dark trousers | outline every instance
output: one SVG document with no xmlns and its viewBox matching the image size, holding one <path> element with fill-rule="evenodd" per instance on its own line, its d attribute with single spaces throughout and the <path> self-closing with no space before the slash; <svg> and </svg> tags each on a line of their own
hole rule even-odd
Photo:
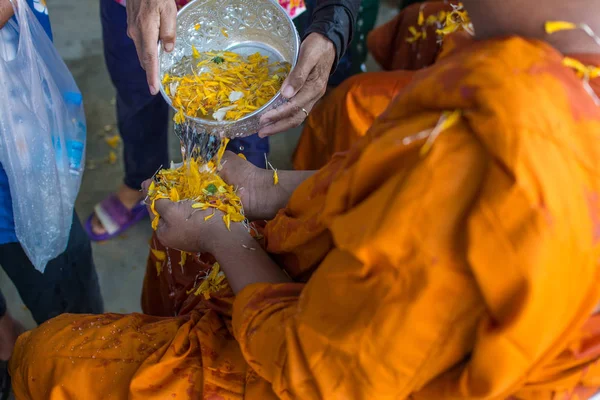
<svg viewBox="0 0 600 400">
<path fill-rule="evenodd" d="M 103 312 L 103 304 L 98 279 L 92 257 L 92 252 L 90 242 L 75 213 L 67 247 L 64 253 L 49 262 L 43 274 L 36 270 L 29 260 L 19 243 L 12 243 L 0 245 L 0 265 L 15 285 L 24 303 L 30 311 L 35 321 L 40 324 L 63 313 L 92 313 L 97 314 Z M 0 317 L 6 313 L 6 301 L 0 292 Z"/>
<path fill-rule="evenodd" d="M 118 128 L 123 141 L 125 174 L 124 182 L 129 188 L 140 189 L 143 181 L 149 178 L 162 166 L 167 166 L 169 162 L 168 149 L 168 129 L 169 111 L 168 106 L 161 96 L 152 96 L 149 91 L 145 73 L 139 62 L 133 41 L 127 35 L 126 9 L 114 0 L 101 0 L 100 5 L 105 61 L 111 79 L 117 91 L 116 104 Z"/>
<path fill-rule="evenodd" d="M 168 142 L 169 107 L 160 94 L 153 97 L 149 91 L 145 72 L 139 62 L 134 43 L 127 35 L 127 20 L 125 7 L 112 0 L 100 0 L 100 6 L 105 60 L 109 74 L 117 92 L 117 121 L 124 148 L 125 177 L 123 182 L 130 188 L 139 189 L 143 181 L 151 177 L 160 167 L 169 165 Z M 264 154 L 269 152 L 268 138 L 261 139 L 256 135 L 245 138 L 232 140 L 227 148 L 237 153 L 243 152 L 250 161 L 260 166 L 264 166 Z"/>
</svg>

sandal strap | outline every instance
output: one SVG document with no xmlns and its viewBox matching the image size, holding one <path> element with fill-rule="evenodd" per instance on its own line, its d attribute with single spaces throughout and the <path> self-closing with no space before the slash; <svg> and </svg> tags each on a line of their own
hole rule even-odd
<svg viewBox="0 0 600 400">
<path fill-rule="evenodd" d="M 94 210 L 100 222 L 108 233 L 112 234 L 116 232 L 131 219 L 131 211 L 120 201 L 116 195 L 112 194 L 106 198 L 99 204 L 95 208 Z"/>
</svg>

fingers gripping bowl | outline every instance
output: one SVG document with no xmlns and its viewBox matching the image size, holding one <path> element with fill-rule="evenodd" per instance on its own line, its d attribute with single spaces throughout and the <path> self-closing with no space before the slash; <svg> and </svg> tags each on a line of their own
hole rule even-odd
<svg viewBox="0 0 600 400">
<path fill-rule="evenodd" d="M 178 73 L 177 69 L 184 65 L 185 58 L 193 60 L 200 52 L 203 56 L 209 52 L 232 52 L 244 58 L 251 58 L 256 53 L 268 57 L 269 64 L 278 63 L 286 63 L 292 68 L 296 65 L 300 43 L 294 24 L 283 8 L 277 2 L 270 0 L 195 0 L 181 9 L 177 16 L 177 39 L 174 50 L 170 53 L 165 52 L 159 43 L 159 58 L 160 90 L 167 103 L 177 112 L 182 109 L 175 106 L 169 93 L 170 89 L 165 87 L 165 75 Z M 278 89 L 274 96 L 259 108 L 239 118 L 231 120 L 217 120 L 209 115 L 200 117 L 185 114 L 181 125 L 185 125 L 186 135 L 191 131 L 196 135 L 229 138 L 248 136 L 258 131 L 260 117 L 269 110 L 282 104 L 285 100 Z"/>
</svg>

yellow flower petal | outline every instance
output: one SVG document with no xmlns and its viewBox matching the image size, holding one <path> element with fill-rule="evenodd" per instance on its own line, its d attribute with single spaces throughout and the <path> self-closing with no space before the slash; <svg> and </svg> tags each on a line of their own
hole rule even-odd
<svg viewBox="0 0 600 400">
<path fill-rule="evenodd" d="M 180 201 L 179 193 L 175 187 L 172 187 L 170 191 L 170 195 L 169 197 L 171 201 L 176 202 Z"/>
<path fill-rule="evenodd" d="M 210 299 L 211 295 L 220 291 L 228 287 L 228 284 L 222 271 L 220 271 L 220 265 L 216 262 L 211 268 L 210 272 L 206 276 L 202 281 L 198 287 L 187 291 L 187 295 L 193 292 L 197 296 L 202 295 L 206 300 Z"/>
<path fill-rule="evenodd" d="M 276 95 L 290 69 L 289 64 L 269 64 L 268 57 L 262 56 L 258 53 L 245 57 L 229 52 L 198 52 L 194 46 L 192 52 L 193 57 L 199 61 L 197 64 L 198 70 L 181 77 L 163 77 L 163 86 L 175 109 L 183 111 L 175 117 L 176 123 L 183 123 L 184 116 L 201 117 L 210 117 L 216 119 L 235 120 L 239 119 L 261 107 Z M 227 108 L 232 105 L 232 100 L 238 108 L 234 109 Z M 239 98 L 242 93 L 244 98 Z M 216 112 L 222 110 L 221 114 Z"/>
<path fill-rule="evenodd" d="M 213 213 L 205 217 L 204 216 L 204 221 L 207 221 L 212 218 L 215 214 L 214 211 Z"/>
<path fill-rule="evenodd" d="M 112 135 L 114 136 L 107 137 L 106 136 L 105 141 L 111 148 L 116 149 L 121 142 L 121 139 L 119 135 Z"/>
<path fill-rule="evenodd" d="M 591 79 L 595 79 L 600 77 L 600 68 L 592 65 L 584 65 L 583 63 L 576 59 L 568 57 L 564 57 L 562 62 L 565 66 L 574 70 L 578 76 L 578 77 L 587 81 Z"/>
<path fill-rule="evenodd" d="M 161 217 L 157 214 L 156 214 L 153 219 L 153 220 L 151 224 L 153 230 L 155 230 L 157 229 L 160 218 Z"/>
<path fill-rule="evenodd" d="M 157 260 L 161 261 L 165 261 L 166 259 L 166 252 L 164 251 L 159 250 L 151 248 L 151 253 Z"/>
<path fill-rule="evenodd" d="M 459 110 L 455 110 L 451 112 L 445 112 L 444 115 L 444 121 L 443 121 L 440 129 L 443 131 L 446 130 L 457 123 L 460 119 L 463 113 Z"/>
<path fill-rule="evenodd" d="M 175 114 L 174 118 L 174 122 L 178 124 L 183 124 L 185 121 L 185 116 L 182 108 L 180 108 L 178 112 Z"/>
<path fill-rule="evenodd" d="M 431 25 L 433 25 L 438 22 L 438 16 L 434 15 L 429 15 L 426 20 L 426 24 L 430 26 Z"/>
<path fill-rule="evenodd" d="M 547 34 L 552 34 L 556 32 L 567 30 L 573 30 L 578 28 L 578 25 L 571 22 L 563 21 L 549 21 L 545 23 L 545 30 Z"/>
<path fill-rule="evenodd" d="M 228 230 L 230 230 L 231 217 L 230 214 L 225 214 L 223 217 L 223 219 L 225 223 Z"/>
<path fill-rule="evenodd" d="M 154 230 L 158 227 L 160 217 L 156 215 L 155 202 L 159 199 L 169 199 L 173 201 L 192 200 L 191 208 L 205 210 L 213 207 L 213 213 L 204 217 L 206 221 L 214 216 L 214 211 L 219 210 L 224 213 L 223 223 L 229 228 L 231 221 L 238 222 L 244 221 L 242 203 L 234 188 L 224 182 L 217 172 L 220 166 L 220 162 L 216 160 L 203 164 L 201 160 L 194 158 L 184 158 L 184 163 L 177 168 L 161 170 L 157 173 L 151 185 L 153 189 L 148 191 L 148 198 L 150 202 L 150 207 L 155 216 L 153 222 Z M 228 140 L 222 140 L 221 147 L 218 153 L 222 156 Z"/>
<path fill-rule="evenodd" d="M 420 155 L 423 156 L 427 154 L 430 150 L 435 140 L 439 135 L 439 134 L 448 129 L 454 125 L 459 122 L 459 121 L 462 116 L 462 110 L 455 110 L 451 112 L 443 112 L 436 126 L 431 132 L 427 140 L 420 150 Z"/>
<path fill-rule="evenodd" d="M 577 60 L 573 58 L 568 57 L 564 57 L 562 62 L 563 64 L 564 65 L 568 67 L 573 69 L 579 73 L 584 74 L 586 73 L 588 68 L 584 64 Z"/>
<path fill-rule="evenodd" d="M 194 45 L 192 45 L 192 54 L 193 58 L 200 58 L 200 54 Z"/>
<path fill-rule="evenodd" d="M 218 152 L 216 160 L 216 162 L 219 166 L 223 155 L 226 149 L 227 143 L 228 145 L 229 140 L 228 138 L 224 138 L 222 141 L 222 143 L 221 147 Z"/>
</svg>

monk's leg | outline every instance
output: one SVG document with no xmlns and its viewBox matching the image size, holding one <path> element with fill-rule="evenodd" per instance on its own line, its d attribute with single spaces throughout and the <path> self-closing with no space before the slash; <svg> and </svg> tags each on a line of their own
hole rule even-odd
<svg viewBox="0 0 600 400">
<path fill-rule="evenodd" d="M 183 315 L 190 312 L 202 301 L 201 296 L 196 296 L 192 293 L 188 294 L 198 283 L 199 281 L 213 265 L 214 259 L 210 254 L 198 255 L 187 253 L 183 254 L 178 250 L 169 249 L 162 245 L 153 234 L 150 244 L 150 248 L 143 285 L 141 301 L 142 309 L 145 314 L 166 317 Z"/>
<path fill-rule="evenodd" d="M 313 109 L 308 118 L 293 157 L 293 165 L 296 170 L 314 170 L 319 169 L 326 164 L 335 153 L 348 150 L 356 140 L 364 135 L 377 117 L 386 109 L 397 93 L 410 82 L 414 72 L 406 71 L 384 72 L 367 73 L 351 77 L 334 90 Z"/>
<path fill-rule="evenodd" d="M 15 394 L 17 399 L 130 399 L 211 398 L 233 399 L 242 398 L 248 378 L 247 367 L 237 344 L 222 318 L 214 310 L 203 313 L 193 311 L 188 317 L 162 318 L 138 314 L 126 315 L 109 314 L 99 315 L 83 315 L 64 314 L 23 335 L 19 338 L 10 362 L 10 370 Z M 262 385 L 263 398 L 268 398 L 272 395 L 266 386 Z"/>
</svg>

